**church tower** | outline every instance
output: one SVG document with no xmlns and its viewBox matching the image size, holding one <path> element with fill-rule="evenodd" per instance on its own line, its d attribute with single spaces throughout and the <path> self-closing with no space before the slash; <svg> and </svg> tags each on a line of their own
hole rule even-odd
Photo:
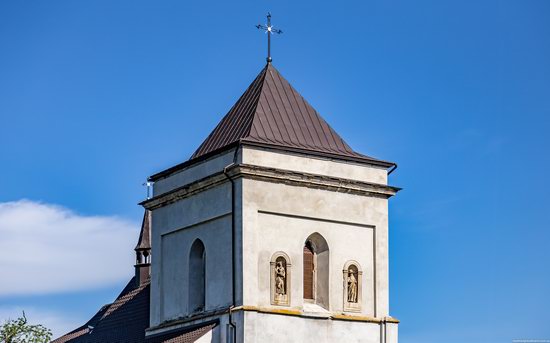
<svg viewBox="0 0 550 343">
<path fill-rule="evenodd" d="M 353 150 L 288 82 L 269 61 L 245 92 L 195 152 L 188 161 L 151 176 L 154 196 L 141 204 L 151 213 L 151 243 L 154 256 L 151 267 L 149 337 L 179 329 L 210 325 L 214 328 L 204 342 L 340 342 L 397 343 L 398 321 L 389 315 L 388 248 L 388 199 L 400 190 L 388 185 L 388 174 L 395 170 L 396 164 L 364 155 Z"/>
<path fill-rule="evenodd" d="M 138 242 L 134 250 L 136 255 L 135 276 L 136 288 L 142 285 L 149 280 L 150 275 L 151 257 L 150 232 L 151 223 L 151 212 L 146 210 L 145 211 L 139 237 Z"/>
</svg>

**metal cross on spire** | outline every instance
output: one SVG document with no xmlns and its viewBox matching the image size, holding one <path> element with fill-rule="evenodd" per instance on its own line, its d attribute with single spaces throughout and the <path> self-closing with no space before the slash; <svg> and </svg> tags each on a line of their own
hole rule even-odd
<svg viewBox="0 0 550 343">
<path fill-rule="evenodd" d="M 271 15 L 268 11 L 267 18 L 267 24 L 265 25 L 256 25 L 257 28 L 263 30 L 267 33 L 268 41 L 268 55 L 266 59 L 269 64 L 272 61 L 270 49 L 271 43 L 271 35 L 275 33 L 280 34 L 282 33 L 282 30 L 276 29 L 275 30 L 271 24 Z"/>
</svg>

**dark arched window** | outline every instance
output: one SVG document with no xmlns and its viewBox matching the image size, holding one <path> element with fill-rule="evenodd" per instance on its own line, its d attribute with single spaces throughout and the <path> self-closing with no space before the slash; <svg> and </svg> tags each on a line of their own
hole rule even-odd
<svg viewBox="0 0 550 343">
<path fill-rule="evenodd" d="M 196 239 L 191 248 L 189 256 L 189 269 L 188 278 L 189 282 L 188 297 L 188 307 L 189 313 L 202 312 L 205 307 L 205 249 L 204 245 L 200 239 Z"/>
<path fill-rule="evenodd" d="M 306 240 L 303 250 L 303 299 L 309 302 L 312 302 L 329 310 L 329 248 L 327 243 L 323 236 L 318 233 L 312 233 Z"/>
<path fill-rule="evenodd" d="M 303 295 L 304 299 L 314 300 L 314 254 L 313 249 L 310 242 L 307 241 L 303 249 Z"/>
</svg>

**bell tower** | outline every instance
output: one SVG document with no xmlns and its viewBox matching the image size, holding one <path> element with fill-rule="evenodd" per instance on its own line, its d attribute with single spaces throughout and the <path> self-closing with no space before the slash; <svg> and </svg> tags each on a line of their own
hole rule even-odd
<svg viewBox="0 0 550 343">
<path fill-rule="evenodd" d="M 150 275 L 151 257 L 151 247 L 150 242 L 151 238 L 151 211 L 145 210 L 139 237 L 138 242 L 134 250 L 136 255 L 135 270 L 135 279 L 137 286 L 142 285 L 145 281 L 149 279 Z"/>
<path fill-rule="evenodd" d="M 391 316 L 389 307 L 388 202 L 400 189 L 388 184 L 388 175 L 396 168 L 396 164 L 356 152 L 344 140 L 268 61 L 248 88 L 194 153 L 188 161 L 151 176 L 149 181 L 154 182 L 153 197 L 142 204 L 151 214 L 152 261 L 150 327 L 146 334 L 151 336 L 177 328 L 213 324 L 212 342 L 340 342 L 397 343 L 398 321 Z"/>
</svg>

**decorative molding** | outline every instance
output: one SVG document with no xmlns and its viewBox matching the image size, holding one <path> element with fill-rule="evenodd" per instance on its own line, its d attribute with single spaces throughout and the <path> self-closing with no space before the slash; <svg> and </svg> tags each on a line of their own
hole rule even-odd
<svg viewBox="0 0 550 343">
<path fill-rule="evenodd" d="M 292 316 L 302 316 L 303 312 L 297 309 L 287 309 L 273 308 L 261 307 L 245 305 L 243 306 L 236 307 L 231 311 L 234 312 L 242 311 L 249 312 L 256 312 L 261 313 L 274 314 Z"/>
<path fill-rule="evenodd" d="M 153 210 L 170 204 L 207 190 L 228 181 L 227 177 L 221 171 L 210 175 L 206 177 L 190 183 L 149 199 L 140 203 L 143 207 L 149 210 Z"/>
<path fill-rule="evenodd" d="M 159 325 L 146 329 L 146 336 L 150 336 L 186 326 L 190 324 L 202 324 L 218 318 L 231 312 L 254 312 L 268 314 L 291 316 L 315 319 L 350 321 L 373 323 L 385 323 L 400 324 L 399 320 L 389 316 L 380 318 L 367 316 L 354 315 L 343 313 L 332 313 L 327 317 L 313 317 L 310 315 L 304 315 L 304 312 L 299 309 L 293 308 L 274 308 L 245 305 L 243 306 L 221 308 L 185 318 L 176 319 L 164 322 Z"/>
<path fill-rule="evenodd" d="M 288 170 L 243 164 L 238 164 L 230 167 L 226 170 L 227 175 L 222 172 L 218 172 L 201 179 L 177 188 L 142 202 L 139 204 L 149 210 L 153 210 L 167 205 L 227 182 L 228 176 L 232 179 L 243 178 L 252 179 L 270 182 L 331 191 L 383 198 L 386 199 L 396 194 L 401 189 L 399 188 L 386 185 L 316 174 L 293 171 Z"/>
<path fill-rule="evenodd" d="M 196 328 L 207 326 L 205 325 L 215 324 L 215 326 L 219 325 L 220 321 L 219 317 L 213 319 L 209 319 L 205 321 L 202 321 L 191 324 L 188 323 L 184 325 L 172 326 L 170 327 L 160 328 L 154 332 L 155 329 L 145 329 L 145 335 L 147 340 L 152 340 L 159 336 L 173 333 L 177 332 L 181 332 L 183 330 L 188 331 L 188 332 Z"/>
<path fill-rule="evenodd" d="M 362 316 L 345 314 L 341 313 L 343 314 L 333 314 L 331 318 L 331 319 L 335 320 L 352 321 L 369 322 L 376 323 L 391 323 L 398 324 L 400 321 L 392 317 L 387 317 L 379 318 L 367 316 Z"/>
<path fill-rule="evenodd" d="M 228 314 L 230 311 L 230 307 L 223 307 L 212 310 L 203 312 L 199 314 L 195 314 L 187 317 L 178 318 L 170 320 L 165 321 L 156 326 L 150 327 L 145 330 L 146 336 L 159 334 L 186 326 L 192 324 L 202 324 L 218 318 L 225 314 Z"/>
<path fill-rule="evenodd" d="M 350 226 L 361 227 L 371 229 L 375 229 L 374 225 L 365 224 L 361 223 L 345 221 L 331 219 L 319 217 L 306 216 L 302 215 L 289 213 L 269 211 L 265 210 L 258 210 L 258 213 L 263 214 L 269 215 L 286 217 L 321 222 L 331 223 Z"/>
<path fill-rule="evenodd" d="M 387 316 L 389 317 L 384 317 L 384 320 L 382 320 L 386 323 L 390 323 L 399 324 L 400 322 L 401 321 L 395 318 L 391 317 Z"/>
<path fill-rule="evenodd" d="M 185 226 L 172 229 L 168 231 L 161 233 L 161 237 L 165 237 L 183 230 L 185 230 L 212 222 L 231 215 L 231 212 L 226 212 L 221 214 L 220 214 L 210 217 L 207 218 L 197 222 L 194 222 Z"/>
<path fill-rule="evenodd" d="M 400 321 L 392 317 L 386 317 L 380 318 L 358 315 L 352 315 L 344 313 L 332 313 L 328 316 L 313 317 L 309 314 L 304 316 L 304 312 L 298 309 L 286 309 L 262 307 L 246 305 L 233 308 L 230 312 L 239 312 L 237 311 L 252 312 L 280 315 L 293 316 L 308 318 L 335 320 L 350 321 L 374 323 L 393 323 L 398 324 Z"/>
<path fill-rule="evenodd" d="M 318 151 L 298 148 L 287 147 L 275 144 L 269 144 L 250 141 L 240 140 L 196 158 L 188 160 L 148 177 L 148 180 L 155 182 L 161 179 L 167 178 L 190 167 L 204 162 L 230 152 L 235 149 L 242 151 L 242 147 L 258 148 L 271 151 L 289 153 L 300 156 L 312 158 L 317 158 L 330 161 L 346 162 L 361 165 L 368 165 L 385 169 L 392 168 L 389 173 L 397 167 L 396 163 L 365 157 L 360 157 L 356 158 Z"/>
<path fill-rule="evenodd" d="M 320 189 L 338 192 L 365 195 L 388 198 L 396 194 L 401 189 L 399 188 L 386 185 L 348 179 L 295 171 L 244 164 L 240 164 L 233 167 L 227 171 L 230 177 L 241 177 L 291 185 Z"/>
</svg>

